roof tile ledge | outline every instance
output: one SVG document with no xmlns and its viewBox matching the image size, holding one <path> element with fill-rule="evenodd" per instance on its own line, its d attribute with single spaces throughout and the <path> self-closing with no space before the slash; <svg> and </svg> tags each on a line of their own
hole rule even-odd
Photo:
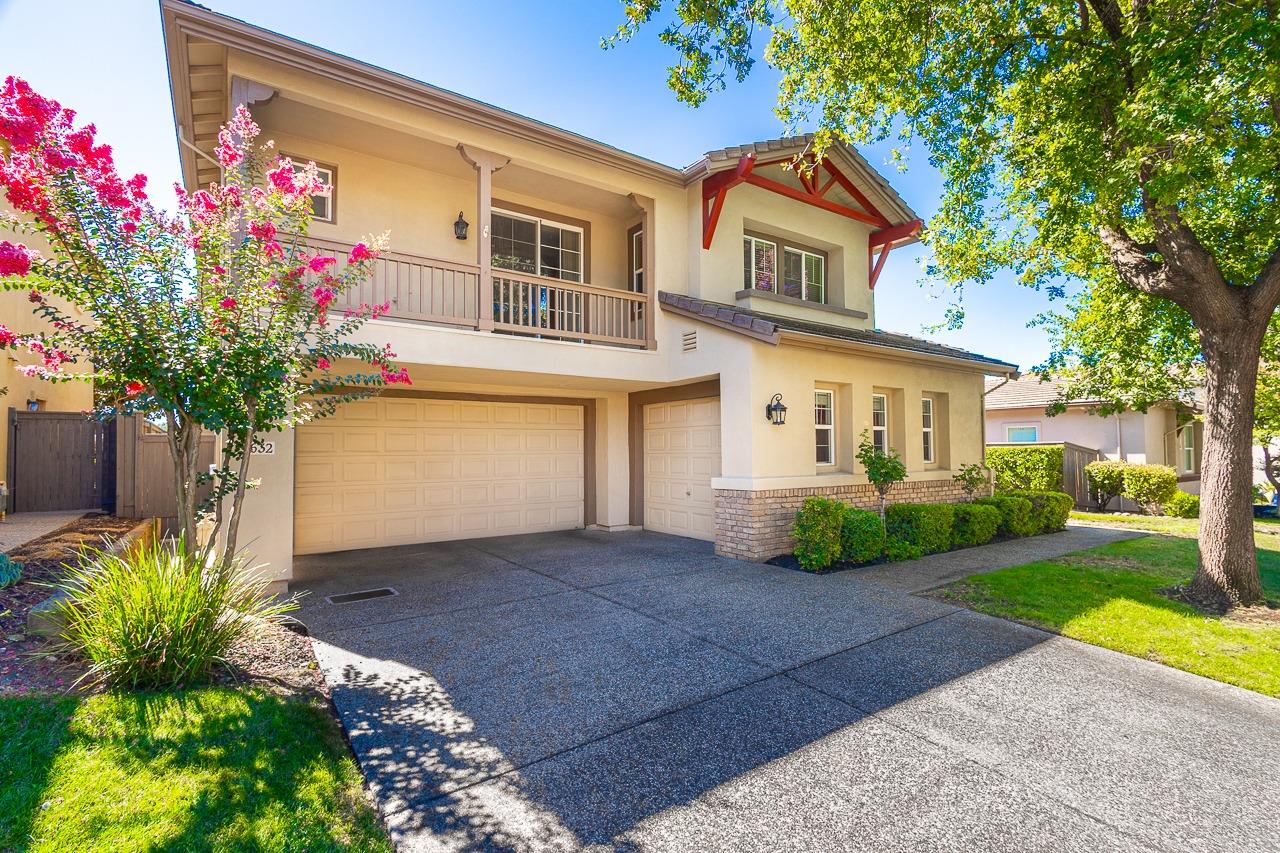
<svg viewBox="0 0 1280 853">
<path fill-rule="evenodd" d="M 878 330 L 854 329 L 771 315 L 680 294 L 659 291 L 658 299 L 664 310 L 690 317 L 740 334 L 744 334 L 775 345 L 779 343 L 782 334 L 787 333 L 839 340 L 892 350 L 957 360 L 981 365 L 988 370 L 1002 375 L 1017 374 L 1017 366 L 988 356 L 910 336 Z"/>
</svg>

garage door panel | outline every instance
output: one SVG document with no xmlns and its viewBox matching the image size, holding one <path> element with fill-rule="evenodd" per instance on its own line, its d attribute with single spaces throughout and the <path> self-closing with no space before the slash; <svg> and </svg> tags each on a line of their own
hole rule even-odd
<svg viewBox="0 0 1280 853">
<path fill-rule="evenodd" d="M 652 530 L 703 539 L 714 539 L 714 494 L 710 481 L 721 473 L 719 398 L 705 398 L 697 400 L 655 404 L 646 407 L 643 420 L 645 424 L 644 446 L 645 450 L 644 526 Z"/>
<path fill-rule="evenodd" d="M 299 554 L 521 532 L 536 532 L 583 526 L 583 411 L 580 406 L 378 398 L 341 409 L 335 416 L 298 428 L 295 465 L 295 552 Z"/>
</svg>

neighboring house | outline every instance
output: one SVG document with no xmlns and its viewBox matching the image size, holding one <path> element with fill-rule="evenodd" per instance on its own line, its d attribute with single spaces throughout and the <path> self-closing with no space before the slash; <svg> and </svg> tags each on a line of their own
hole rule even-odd
<svg viewBox="0 0 1280 853">
<path fill-rule="evenodd" d="M 1014 380 L 988 379 L 985 400 L 986 441 L 988 445 L 1016 443 L 1051 443 L 1068 442 L 1099 451 L 1104 458 L 1134 462 L 1169 465 L 1177 471 L 1181 489 L 1193 493 L 1199 493 L 1203 432 L 1203 425 L 1193 408 L 1175 401 L 1153 405 L 1146 413 L 1131 411 L 1103 416 L 1096 413 L 1099 400 L 1071 399 L 1061 414 L 1048 416 L 1045 409 L 1061 398 L 1061 392 L 1058 383 L 1030 375 Z"/>
<path fill-rule="evenodd" d="M 874 288 L 889 249 L 914 242 L 922 224 L 916 215 L 853 148 L 837 147 L 809 176 L 787 167 L 809 147 L 808 137 L 715 150 L 684 170 L 660 164 L 577 135 L 175 0 L 163 0 L 164 28 L 185 183 L 191 188 L 219 179 L 214 136 L 235 105 L 243 102 L 282 152 L 321 164 L 336 190 L 316 203 L 313 244 L 340 253 L 362 236 L 390 229 L 391 249 L 353 302 L 391 303 L 391 313 L 362 330 L 365 340 L 389 343 L 414 382 L 276 438 L 272 453 L 254 461 L 263 486 L 253 494 L 242 539 L 285 580 L 296 554 L 574 528 L 645 529 L 712 540 L 720 554 L 761 560 L 789 549 L 794 512 L 807 495 L 828 495 L 869 506 L 876 500 L 853 456 L 861 433 L 902 454 L 911 477 L 896 499 L 958 499 L 952 470 L 981 459 L 983 377 L 1017 375 L 1013 364 L 874 328 Z M 784 424 L 765 409 L 776 400 L 787 406 Z"/>
</svg>

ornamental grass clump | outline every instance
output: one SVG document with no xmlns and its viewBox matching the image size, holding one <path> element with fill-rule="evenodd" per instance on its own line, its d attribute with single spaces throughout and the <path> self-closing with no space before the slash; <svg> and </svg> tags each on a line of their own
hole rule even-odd
<svg viewBox="0 0 1280 853">
<path fill-rule="evenodd" d="M 95 550 L 85 552 L 78 566 L 57 586 L 67 595 L 58 608 L 65 626 L 59 635 L 64 647 L 88 660 L 87 681 L 131 688 L 158 688 L 190 685 L 206 679 L 217 664 L 224 663 L 230 647 L 260 620 L 274 621 L 297 607 L 296 599 L 276 600 L 266 594 L 268 582 L 241 561 L 212 561 L 204 566 L 178 542 L 157 542 L 123 556 Z"/>
</svg>

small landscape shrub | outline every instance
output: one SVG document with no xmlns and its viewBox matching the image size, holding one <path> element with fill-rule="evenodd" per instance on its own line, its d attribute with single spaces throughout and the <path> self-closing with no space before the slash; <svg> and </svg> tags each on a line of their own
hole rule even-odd
<svg viewBox="0 0 1280 853">
<path fill-rule="evenodd" d="M 944 503 L 900 503 L 889 506 L 886 511 L 886 534 L 889 540 L 895 540 L 919 547 L 924 554 L 946 551 L 951 548 L 955 505 Z"/>
<path fill-rule="evenodd" d="M 993 506 L 974 503 L 956 504 L 954 508 L 953 546 L 958 548 L 985 544 L 995 536 L 1002 519 L 1000 510 Z"/>
<path fill-rule="evenodd" d="M 17 583 L 20 579 L 22 575 L 22 563 L 12 560 L 7 554 L 0 554 L 0 590 Z"/>
<path fill-rule="evenodd" d="M 1178 489 L 1164 504 L 1163 509 L 1165 515 L 1180 518 L 1198 518 L 1200 510 L 1200 497 Z"/>
<path fill-rule="evenodd" d="M 864 563 L 879 558 L 884 552 L 886 535 L 884 522 L 877 513 L 852 507 L 846 507 L 841 530 L 841 560 L 853 563 Z"/>
<path fill-rule="evenodd" d="M 89 660 L 88 678 L 117 686 L 152 688 L 189 685 L 207 677 L 214 665 L 224 661 L 229 648 L 259 620 L 274 620 L 297 606 L 295 598 L 277 602 L 264 593 L 269 580 L 254 575 L 242 562 L 204 567 L 185 552 L 180 543 L 155 542 L 123 556 L 100 552 L 84 552 L 81 562 L 58 587 L 68 595 L 59 608 L 65 625 L 60 637 L 65 646 Z"/>
<path fill-rule="evenodd" d="M 984 488 L 988 483 L 987 473 L 982 466 L 975 463 L 964 465 L 953 475 L 953 481 L 957 483 L 965 493 L 967 500 L 972 501 L 978 491 Z"/>
<path fill-rule="evenodd" d="M 1074 499 L 1066 493 L 1054 491 L 1028 491 L 1010 492 L 1010 496 L 1025 498 L 1031 503 L 1031 511 L 1026 528 L 1031 531 L 1030 535 L 1048 532 L 1055 532 L 1065 529 L 1067 519 L 1074 504 Z"/>
<path fill-rule="evenodd" d="M 796 544 L 794 554 L 802 567 L 810 571 L 820 571 L 840 559 L 842 547 L 842 533 L 847 506 L 840 501 L 819 497 L 811 497 L 806 499 L 797 513 L 793 533 Z"/>
<path fill-rule="evenodd" d="M 1085 467 L 1085 473 L 1093 496 L 1101 509 L 1105 511 L 1112 500 L 1124 493 L 1124 471 L 1131 464 L 1121 460 L 1101 460 L 1089 463 Z"/>
<path fill-rule="evenodd" d="M 1031 525 L 1032 503 L 1027 498 L 1005 495 L 977 499 L 974 503 L 980 505 L 987 505 L 996 508 L 1000 515 L 998 534 L 1002 536 L 1015 537 L 1033 535 L 1035 531 Z"/>
<path fill-rule="evenodd" d="M 1162 465 L 1144 464 L 1130 464 L 1124 470 L 1124 496 L 1135 502 L 1150 514 L 1159 514 L 1161 506 L 1171 499 L 1177 490 L 1177 475 L 1172 467 Z"/>
<path fill-rule="evenodd" d="M 923 556 L 923 551 L 919 546 L 896 539 L 886 539 L 885 558 L 891 562 L 896 562 L 917 559 Z"/>
<path fill-rule="evenodd" d="M 997 491 L 1031 490 L 1036 491 L 1058 490 L 1062 489 L 1062 474 L 1064 458 L 1064 451 L 1062 445 L 1033 445 L 1022 447 L 989 447 L 986 451 L 986 465 L 991 470 Z"/>
</svg>

